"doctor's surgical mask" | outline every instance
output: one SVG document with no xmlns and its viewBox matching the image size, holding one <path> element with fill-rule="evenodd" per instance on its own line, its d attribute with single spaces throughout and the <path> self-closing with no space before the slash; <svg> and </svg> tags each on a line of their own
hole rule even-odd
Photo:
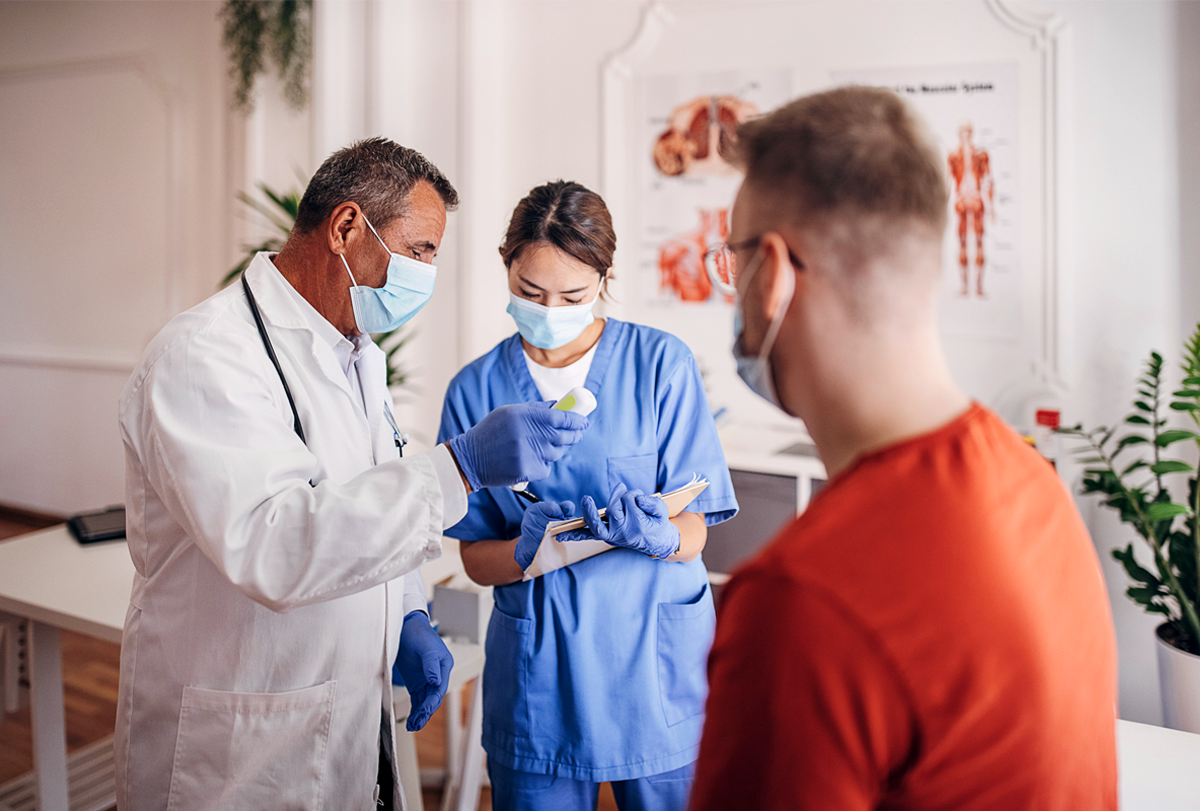
<svg viewBox="0 0 1200 811">
<path fill-rule="evenodd" d="M 522 337 L 531 345 L 544 349 L 556 349 L 574 340 L 594 321 L 593 309 L 599 297 L 598 293 L 590 302 L 577 305 L 550 307 L 521 298 L 510 290 L 510 302 L 506 310 L 513 318 Z"/>
<path fill-rule="evenodd" d="M 757 356 L 751 357 L 744 354 L 743 346 L 744 330 L 741 294 L 735 302 L 733 354 L 736 360 L 738 375 L 752 391 L 781 410 L 786 411 L 781 402 L 774 384 L 770 355 L 795 291 L 795 279 L 793 273 L 787 273 L 789 283 L 785 294 L 777 307 Z M 741 274 L 743 286 L 747 285 L 764 260 L 765 254 L 760 246 L 749 267 Z"/>
<path fill-rule="evenodd" d="M 357 328 L 363 334 L 389 332 L 399 328 L 419 312 L 432 295 L 436 278 L 436 267 L 391 251 L 364 214 L 362 218 L 390 256 L 386 280 L 383 287 L 377 288 L 357 285 L 344 254 L 340 255 L 352 282 L 350 289 L 352 307 Z"/>
</svg>

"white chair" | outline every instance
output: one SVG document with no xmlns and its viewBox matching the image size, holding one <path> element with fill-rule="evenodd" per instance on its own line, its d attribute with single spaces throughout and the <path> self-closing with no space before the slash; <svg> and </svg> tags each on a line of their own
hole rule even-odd
<svg viewBox="0 0 1200 811">
<path fill-rule="evenodd" d="M 20 686 L 21 660 L 21 618 L 0 612 L 0 712 L 5 713 L 15 712 L 21 707 L 23 698 Z M 0 725 L 4 721 L 0 715 Z"/>
</svg>

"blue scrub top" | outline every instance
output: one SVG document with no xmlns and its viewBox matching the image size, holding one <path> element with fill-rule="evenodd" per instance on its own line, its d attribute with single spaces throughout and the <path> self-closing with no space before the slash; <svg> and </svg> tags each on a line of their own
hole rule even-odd
<svg viewBox="0 0 1200 811">
<path fill-rule="evenodd" d="M 697 758 L 707 688 L 705 666 L 716 620 L 702 558 L 688 563 L 663 562 L 631 550 L 614 549 L 530 581 L 495 588 L 495 608 L 488 628 L 483 686 L 483 743 L 489 757 L 508 768 L 595 782 L 634 779 L 678 769 Z M 684 485 L 697 473 L 711 484 L 687 509 L 704 515 L 709 526 L 732 518 L 739 509 L 695 359 L 682 341 L 662 331 L 609 318 L 603 331 L 585 384 L 599 401 L 584 438 L 554 465 L 550 477 L 529 487 L 542 500 L 575 502 L 588 493 L 602 506 L 618 481 L 648 493 L 666 492 Z M 463 369 L 451 382 L 446 396 L 438 442 L 466 431 L 499 405 L 542 400 L 528 369 L 519 335 L 514 335 Z M 465 542 L 519 537 L 524 503 L 505 487 L 471 493 L 468 514 L 446 533 Z"/>
</svg>

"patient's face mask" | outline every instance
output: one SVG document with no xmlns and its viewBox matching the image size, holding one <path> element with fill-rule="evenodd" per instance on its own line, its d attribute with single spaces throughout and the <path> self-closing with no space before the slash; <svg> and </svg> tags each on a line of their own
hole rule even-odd
<svg viewBox="0 0 1200 811">
<path fill-rule="evenodd" d="M 770 356 L 795 291 L 795 279 L 793 273 L 787 273 L 787 291 L 777 306 L 757 356 L 746 356 L 742 345 L 744 328 L 741 297 L 739 293 L 735 302 L 733 354 L 737 363 L 737 373 L 752 391 L 781 410 L 786 411 L 779 398 L 774 384 Z M 743 285 L 747 285 L 764 260 L 765 254 L 760 246 L 755 256 L 755 260 L 743 274 Z"/>
<path fill-rule="evenodd" d="M 565 345 L 581 335 L 594 320 L 593 310 L 599 295 L 594 296 L 591 302 L 575 305 L 548 307 L 525 299 L 510 291 L 510 302 L 506 310 L 513 318 L 522 337 L 531 345 L 544 349 L 555 349 Z"/>
<path fill-rule="evenodd" d="M 390 256 L 386 280 L 383 287 L 377 288 L 357 285 L 344 254 L 341 258 L 351 279 L 350 295 L 356 326 L 363 334 L 388 332 L 399 328 L 419 312 L 432 295 L 436 278 L 436 267 L 391 251 L 364 215 L 363 219 Z"/>
</svg>

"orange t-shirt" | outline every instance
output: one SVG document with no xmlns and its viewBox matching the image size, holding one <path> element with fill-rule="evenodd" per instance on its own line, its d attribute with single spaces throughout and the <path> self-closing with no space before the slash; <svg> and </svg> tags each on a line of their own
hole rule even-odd
<svg viewBox="0 0 1200 811">
<path fill-rule="evenodd" d="M 952 809 L 956 811 L 1087 811 L 1118 808 L 1115 735 L 1116 647 L 1106 592 L 1096 554 L 1072 500 L 1051 466 L 990 411 L 974 404 L 967 412 L 936 431 L 870 454 L 833 480 L 805 512 L 731 579 L 723 596 L 709 669 L 710 693 L 691 806 L 692 811 L 799 809 Z"/>
</svg>

